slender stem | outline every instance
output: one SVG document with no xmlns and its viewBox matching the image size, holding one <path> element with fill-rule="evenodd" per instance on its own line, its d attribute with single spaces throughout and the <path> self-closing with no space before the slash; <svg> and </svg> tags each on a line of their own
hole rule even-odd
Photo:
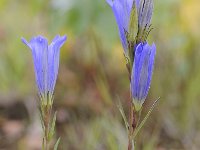
<svg viewBox="0 0 200 150">
<path fill-rule="evenodd" d="M 130 91 L 130 96 L 129 107 L 130 105 L 129 110 L 129 127 L 128 142 L 128 150 L 134 150 L 133 135 L 136 127 L 136 113 L 134 108 L 134 104 L 132 103 L 132 99 L 131 88 Z M 136 41 L 130 41 L 128 42 L 129 58 L 129 62 L 127 66 L 127 68 L 129 72 L 129 79 L 131 83 L 131 76 L 133 67 L 134 57 L 134 47 L 136 43 Z"/>
<path fill-rule="evenodd" d="M 42 118 L 43 116 L 42 121 L 42 123 L 44 127 L 43 134 L 43 149 L 45 150 L 49 150 L 50 148 L 49 149 L 50 144 L 49 133 L 50 135 L 50 130 L 51 118 L 51 114 L 52 104 L 47 103 L 45 104 L 46 103 L 41 103 L 42 107 L 41 109 L 42 111 Z"/>
<path fill-rule="evenodd" d="M 56 112 L 52 114 L 53 98 L 52 94 L 48 94 L 44 97 L 45 98 L 41 97 L 40 106 L 40 110 L 41 122 L 43 130 L 43 135 L 42 150 L 50 150 L 51 146 L 51 139 L 52 141 L 54 134 L 55 136 L 55 130 L 56 116 Z M 60 137 L 55 144 L 54 149 L 57 148 L 60 140 Z"/>
<path fill-rule="evenodd" d="M 133 135 L 134 132 L 136 127 L 136 117 L 133 104 L 132 105 L 132 101 L 130 105 L 129 116 L 129 130 L 128 141 L 129 139 L 128 144 L 128 150 L 133 150 L 134 146 Z"/>
<path fill-rule="evenodd" d="M 132 99 L 131 90 L 130 93 L 130 98 L 129 107 L 130 105 L 129 110 L 129 127 L 128 142 L 128 150 L 134 150 L 134 140 L 133 136 L 134 137 L 133 135 L 137 125 L 136 116 L 135 107 L 134 109 L 134 104 L 132 103 Z"/>
<path fill-rule="evenodd" d="M 128 150 L 132 150 L 132 131 L 133 133 L 132 129 L 133 131 L 132 125 L 133 119 L 132 115 L 133 117 L 132 104 L 130 104 L 129 113 L 129 130 L 128 141 L 129 139 L 128 144 Z"/>
</svg>

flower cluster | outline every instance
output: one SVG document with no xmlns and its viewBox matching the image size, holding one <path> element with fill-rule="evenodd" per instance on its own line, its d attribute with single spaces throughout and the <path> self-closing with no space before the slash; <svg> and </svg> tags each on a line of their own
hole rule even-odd
<svg viewBox="0 0 200 150">
<path fill-rule="evenodd" d="M 39 93 L 40 96 L 44 99 L 48 98 L 48 96 L 52 96 L 53 94 L 54 89 L 57 77 L 59 65 L 59 55 L 61 46 L 65 43 L 67 37 L 65 36 L 60 37 L 62 36 L 57 35 L 53 40 L 51 44 L 49 46 L 47 39 L 41 36 L 38 36 L 34 37 L 28 42 L 23 38 L 22 37 L 22 42 L 28 46 L 31 50 L 34 64 L 35 73 L 36 81 Z"/>
<path fill-rule="evenodd" d="M 123 46 L 125 56 L 127 59 L 127 66 L 130 74 L 131 84 L 130 83 L 133 102 L 136 111 L 140 110 L 147 96 L 151 81 L 154 63 L 154 59 L 156 51 L 156 47 L 155 44 L 149 45 L 147 41 L 147 38 L 151 30 L 151 21 L 153 9 L 153 0 L 107 0 L 107 2 L 111 7 L 113 11 L 118 27 L 121 41 Z"/>
</svg>

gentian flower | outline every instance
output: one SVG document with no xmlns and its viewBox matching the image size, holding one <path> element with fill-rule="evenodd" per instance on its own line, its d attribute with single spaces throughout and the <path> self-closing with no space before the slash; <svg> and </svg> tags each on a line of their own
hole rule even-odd
<svg viewBox="0 0 200 150">
<path fill-rule="evenodd" d="M 153 43 L 151 47 L 148 43 L 140 43 L 136 48 L 135 53 L 135 57 L 133 65 L 132 73 L 131 78 L 131 90 L 133 101 L 136 111 L 140 110 L 148 94 L 148 93 L 150 86 L 152 75 L 154 66 L 154 62 L 156 51 L 156 47 Z"/>
<path fill-rule="evenodd" d="M 113 11 L 118 27 L 121 41 L 123 46 L 124 52 L 127 56 L 128 52 L 128 47 L 127 42 L 126 35 L 125 31 L 128 31 L 129 25 L 130 16 L 133 2 L 133 0 L 117 0 L 111 1 L 113 0 L 107 0 L 108 5 L 109 4 Z"/>
<path fill-rule="evenodd" d="M 62 36 L 57 35 L 53 40 L 51 44 L 49 46 L 47 39 L 41 36 L 38 36 L 34 37 L 28 42 L 23 38 L 22 37 L 22 42 L 28 46 L 31 50 L 34 64 L 34 66 L 36 81 L 39 93 L 40 96 L 44 99 L 48 98 L 48 96 L 52 96 L 53 94 L 56 81 L 58 73 L 59 65 L 59 59 L 60 49 L 61 47 L 65 42 L 67 38 L 66 36 Z"/>
<path fill-rule="evenodd" d="M 128 55 L 128 51 L 129 47 L 128 43 L 132 42 L 134 41 L 129 41 L 130 39 L 135 38 L 134 40 L 138 43 L 143 42 L 145 41 L 148 35 L 151 30 L 150 25 L 153 9 L 153 0 L 107 0 L 107 3 L 111 6 L 118 26 L 120 37 L 126 56 Z M 130 36 L 134 36 L 129 39 L 127 38 Z M 134 32 L 134 33 L 131 32 L 135 31 Z"/>
<path fill-rule="evenodd" d="M 151 30 L 151 21 L 153 10 L 153 0 L 136 0 L 136 4 L 138 16 L 138 35 L 137 35 L 138 37 L 137 41 L 141 41 L 142 39 L 143 43 L 146 39 L 148 35 Z"/>
<path fill-rule="evenodd" d="M 136 0 L 136 4 L 138 15 L 139 26 L 142 28 L 146 27 L 144 26 L 149 26 L 151 21 L 153 10 L 153 0 Z"/>
</svg>

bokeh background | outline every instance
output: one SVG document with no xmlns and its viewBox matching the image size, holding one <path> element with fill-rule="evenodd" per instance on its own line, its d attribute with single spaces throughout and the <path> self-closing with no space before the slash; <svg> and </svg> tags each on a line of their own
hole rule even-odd
<svg viewBox="0 0 200 150">
<path fill-rule="evenodd" d="M 5 150 L 40 150 L 42 131 L 37 106 L 37 92 L 34 75 L 31 52 L 20 40 L 22 36 L 29 40 L 33 36 L 40 34 L 48 37 L 49 41 L 57 34 L 66 34 L 69 38 L 61 50 L 60 70 L 55 90 L 55 108 L 58 112 L 57 123 L 57 137 L 61 136 L 60 150 L 124 150 L 127 146 L 127 139 L 126 130 L 121 116 L 116 105 L 118 100 L 121 99 L 126 114 L 128 110 L 129 92 L 129 81 L 122 49 L 119 39 L 117 27 L 113 14 L 111 10 L 104 0 L 1 0 L 0 3 L 0 149 Z M 155 42 L 157 46 L 157 53 L 154 73 L 150 91 L 143 110 L 143 117 L 156 98 L 161 97 L 151 116 L 137 137 L 136 144 L 138 150 L 198 150 L 200 146 L 200 65 L 200 5 L 199 0 L 155 0 L 155 8 L 152 22 L 154 28 L 149 37 L 149 43 Z"/>
</svg>

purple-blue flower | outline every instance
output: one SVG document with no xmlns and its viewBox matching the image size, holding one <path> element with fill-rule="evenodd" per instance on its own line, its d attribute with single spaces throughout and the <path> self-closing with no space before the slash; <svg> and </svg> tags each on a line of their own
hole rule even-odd
<svg viewBox="0 0 200 150">
<path fill-rule="evenodd" d="M 33 37 L 28 43 L 24 38 L 22 38 L 22 42 L 28 46 L 31 50 L 34 64 L 35 75 L 36 77 L 36 81 L 39 93 L 42 96 L 47 96 L 48 94 L 52 95 L 54 90 L 55 85 L 58 73 L 59 65 L 59 61 L 60 49 L 61 47 L 65 42 L 67 38 L 66 36 L 62 36 L 62 37 L 58 35 L 55 37 L 50 45 L 48 45 L 48 42 L 46 38 L 42 36 L 38 35 L 40 36 Z"/>
<path fill-rule="evenodd" d="M 127 38 L 126 40 L 126 35 L 125 31 L 128 31 L 129 25 L 130 15 L 132 7 L 133 1 L 134 0 L 117 0 L 111 1 L 113 0 L 107 0 L 107 2 L 110 6 L 112 9 L 118 26 L 120 37 L 124 50 L 124 51 L 126 55 L 128 51 Z"/>
<path fill-rule="evenodd" d="M 153 43 L 151 47 L 148 43 L 139 43 L 135 50 L 135 57 L 133 65 L 132 73 L 131 78 L 131 90 L 133 101 L 136 111 L 140 110 L 140 109 L 146 98 L 147 97 L 150 86 L 152 76 L 154 65 L 155 56 L 156 52 L 156 47 Z"/>
<path fill-rule="evenodd" d="M 148 35 L 149 31 L 152 30 L 148 27 L 150 27 L 153 9 L 153 0 L 107 0 L 107 2 L 111 7 L 113 11 L 118 27 L 121 41 L 126 55 L 128 54 L 128 43 L 127 34 L 134 34 L 128 32 L 131 32 L 130 27 L 130 25 L 136 25 L 134 30 L 138 30 L 139 31 L 135 31 L 138 35 L 135 37 L 134 37 L 138 43 L 145 40 Z M 135 15 L 131 15 L 131 13 L 133 10 L 133 8 L 136 8 Z M 136 14 L 137 19 L 131 19 L 132 16 L 133 18 Z M 130 23 L 130 21 L 135 21 L 137 22 Z"/>
<path fill-rule="evenodd" d="M 139 30 L 142 29 L 140 30 L 144 30 L 144 29 L 149 27 L 151 23 L 151 21 L 153 10 L 153 0 L 136 0 L 136 4 L 138 15 L 138 22 Z"/>
</svg>

